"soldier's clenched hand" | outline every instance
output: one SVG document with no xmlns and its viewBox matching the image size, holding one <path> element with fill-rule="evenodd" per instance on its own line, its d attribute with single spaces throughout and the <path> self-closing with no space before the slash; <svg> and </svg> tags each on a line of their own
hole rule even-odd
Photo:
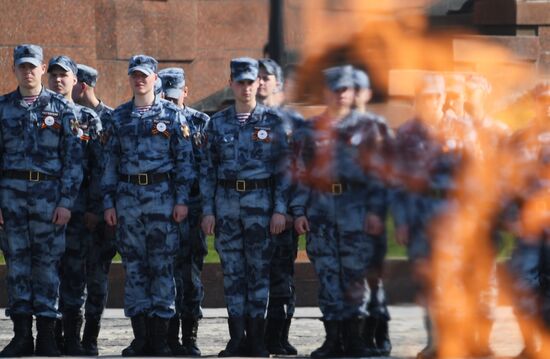
<svg viewBox="0 0 550 359">
<path fill-rule="evenodd" d="M 384 227 L 384 223 L 383 222 L 379 216 L 375 214 L 370 213 L 366 215 L 365 222 L 365 232 L 370 235 L 381 235 L 383 232 Z"/>
<path fill-rule="evenodd" d="M 115 208 L 109 208 L 104 211 L 104 218 L 107 225 L 112 226 L 116 226 L 117 224 L 117 217 Z"/>
<path fill-rule="evenodd" d="M 286 223 L 286 219 L 285 215 L 278 213 L 274 213 L 272 216 L 270 223 L 270 230 L 271 234 L 279 234 L 284 231 Z"/>
<path fill-rule="evenodd" d="M 299 216 L 301 217 L 296 218 L 294 224 L 295 229 L 297 233 L 301 235 L 304 234 L 310 230 L 309 223 L 307 217 L 303 216 Z"/>
<path fill-rule="evenodd" d="M 0 211 L 0 227 L 3 227 L 4 223 L 3 215 L 1 209 Z"/>
<path fill-rule="evenodd" d="M 173 216 L 174 220 L 178 223 L 182 222 L 186 217 L 187 219 L 188 211 L 188 207 L 185 205 L 178 204 L 174 206 L 173 212 Z"/>
<path fill-rule="evenodd" d="M 204 216 L 201 223 L 201 227 L 205 235 L 212 235 L 214 234 L 215 224 L 216 220 L 214 215 L 208 215 Z"/>
<path fill-rule="evenodd" d="M 59 225 L 64 225 L 68 223 L 71 217 L 71 212 L 67 208 L 61 207 L 57 207 L 54 211 L 53 217 L 52 220 L 53 223 Z"/>
<path fill-rule="evenodd" d="M 396 240 L 397 244 L 402 245 L 407 245 L 408 241 L 408 226 L 404 225 L 403 225 L 396 227 Z"/>
</svg>

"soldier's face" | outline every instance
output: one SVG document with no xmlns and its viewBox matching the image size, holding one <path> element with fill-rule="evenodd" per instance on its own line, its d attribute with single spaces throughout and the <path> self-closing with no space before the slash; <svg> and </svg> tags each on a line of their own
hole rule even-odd
<svg viewBox="0 0 550 359">
<path fill-rule="evenodd" d="M 156 74 L 147 75 L 139 71 L 133 71 L 129 76 L 129 83 L 134 95 L 144 95 L 154 90 L 154 85 L 157 78 Z"/>
<path fill-rule="evenodd" d="M 68 94 L 72 94 L 72 88 L 76 85 L 77 81 L 76 76 L 72 72 L 68 72 L 57 65 L 48 72 L 48 87 L 53 91 L 64 96 Z"/>
<path fill-rule="evenodd" d="M 46 67 L 45 63 L 39 66 L 35 66 L 29 63 L 23 63 L 13 67 L 13 70 L 19 86 L 28 89 L 33 89 L 41 86 L 41 76 L 45 73 Z"/>
<path fill-rule="evenodd" d="M 250 103 L 254 101 L 258 90 L 259 84 L 258 78 L 253 81 L 252 80 L 230 81 L 230 86 L 233 92 L 236 101 L 242 103 Z"/>
<path fill-rule="evenodd" d="M 351 108 L 354 100 L 355 92 L 354 88 L 350 87 L 344 87 L 333 91 L 325 87 L 324 97 L 325 95 L 325 102 L 328 107 L 334 109 L 347 108 Z"/>
<path fill-rule="evenodd" d="M 464 112 L 465 97 L 463 93 L 452 92 L 448 92 L 446 98 L 446 104 L 447 108 L 453 111 L 456 115 L 461 116 L 465 113 Z"/>
<path fill-rule="evenodd" d="M 86 85 L 85 84 L 81 82 L 77 82 L 77 84 L 73 87 L 72 92 L 72 97 L 74 101 L 76 101 L 82 98 L 84 94 L 85 87 Z"/>
<path fill-rule="evenodd" d="M 372 92 L 370 89 L 366 89 L 362 88 L 363 89 L 356 89 L 355 94 L 355 104 L 358 106 L 363 106 L 368 103 L 371 100 L 372 96 Z"/>
<path fill-rule="evenodd" d="M 277 91 L 277 81 L 275 76 L 268 73 L 265 69 L 261 68 L 259 72 L 259 78 L 258 76 L 259 81 L 258 94 L 259 97 L 266 98 L 276 93 Z"/>
<path fill-rule="evenodd" d="M 442 94 L 419 94 L 416 99 L 416 104 L 415 104 L 418 114 L 422 117 L 432 118 L 434 115 L 438 115 L 442 112 L 445 101 L 445 96 Z"/>
</svg>

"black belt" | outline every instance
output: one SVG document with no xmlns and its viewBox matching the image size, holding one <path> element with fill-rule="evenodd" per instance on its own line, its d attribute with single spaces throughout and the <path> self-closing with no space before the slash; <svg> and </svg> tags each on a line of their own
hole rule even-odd
<svg viewBox="0 0 550 359">
<path fill-rule="evenodd" d="M 35 171 L 11 170 L 6 170 L 2 172 L 2 177 L 6 178 L 26 180 L 35 182 L 40 181 L 48 180 L 49 181 L 53 180 L 57 180 L 59 177 L 46 174 L 41 172 Z"/>
<path fill-rule="evenodd" d="M 323 186 L 321 189 L 322 192 L 326 192 L 331 193 L 334 195 L 340 195 L 344 192 L 352 190 L 358 190 L 365 187 L 364 185 L 356 184 L 358 183 L 342 182 L 334 182 L 336 183 L 331 183 L 327 186 Z"/>
<path fill-rule="evenodd" d="M 446 198 L 447 191 L 442 189 L 431 189 L 427 191 L 426 195 L 429 197 L 430 197 L 437 199 L 442 199 Z"/>
<path fill-rule="evenodd" d="M 120 181 L 144 186 L 145 185 L 150 185 L 170 180 L 170 173 L 141 173 L 136 175 L 126 175 L 122 174 L 118 177 Z"/>
<path fill-rule="evenodd" d="M 237 180 L 219 179 L 218 182 L 219 185 L 227 189 L 234 189 L 237 191 L 242 192 L 247 191 L 264 188 L 268 188 L 272 186 L 273 182 L 271 178 L 266 178 L 268 179 Z"/>
</svg>

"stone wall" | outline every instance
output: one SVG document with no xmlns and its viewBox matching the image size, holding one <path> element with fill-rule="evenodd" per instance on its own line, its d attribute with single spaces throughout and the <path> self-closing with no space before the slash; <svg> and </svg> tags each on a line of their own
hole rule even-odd
<svg viewBox="0 0 550 359">
<path fill-rule="evenodd" d="M 76 61 L 97 67 L 101 76 L 97 86 L 98 95 L 109 105 L 117 105 L 128 99 L 130 95 L 126 74 L 128 58 L 133 54 L 144 53 L 159 59 L 160 67 L 179 66 L 185 69 L 190 89 L 189 102 L 194 102 L 222 88 L 227 84 L 230 58 L 241 56 L 260 57 L 268 36 L 269 0 L 95 0 L 91 1 L 69 0 L 19 0 L 0 0 L 0 92 L 4 93 L 12 90 L 16 85 L 12 72 L 12 48 L 19 43 L 35 43 L 43 46 L 46 62 L 52 55 L 65 54 L 70 56 Z"/>
</svg>

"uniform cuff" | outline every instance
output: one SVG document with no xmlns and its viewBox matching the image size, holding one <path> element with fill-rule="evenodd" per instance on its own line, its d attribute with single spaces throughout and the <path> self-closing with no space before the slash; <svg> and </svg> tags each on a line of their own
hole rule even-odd
<svg viewBox="0 0 550 359">
<path fill-rule="evenodd" d="M 276 203 L 274 208 L 273 213 L 287 214 L 287 206 L 283 203 Z"/>
<path fill-rule="evenodd" d="M 115 206 L 114 200 L 109 196 L 106 196 L 103 201 L 103 206 L 104 210 L 112 208 L 116 207 Z"/>
<path fill-rule="evenodd" d="M 61 197 L 60 201 L 58 202 L 57 207 L 62 207 L 67 209 L 72 210 L 73 204 L 74 206 L 74 201 L 67 197 Z"/>
</svg>

